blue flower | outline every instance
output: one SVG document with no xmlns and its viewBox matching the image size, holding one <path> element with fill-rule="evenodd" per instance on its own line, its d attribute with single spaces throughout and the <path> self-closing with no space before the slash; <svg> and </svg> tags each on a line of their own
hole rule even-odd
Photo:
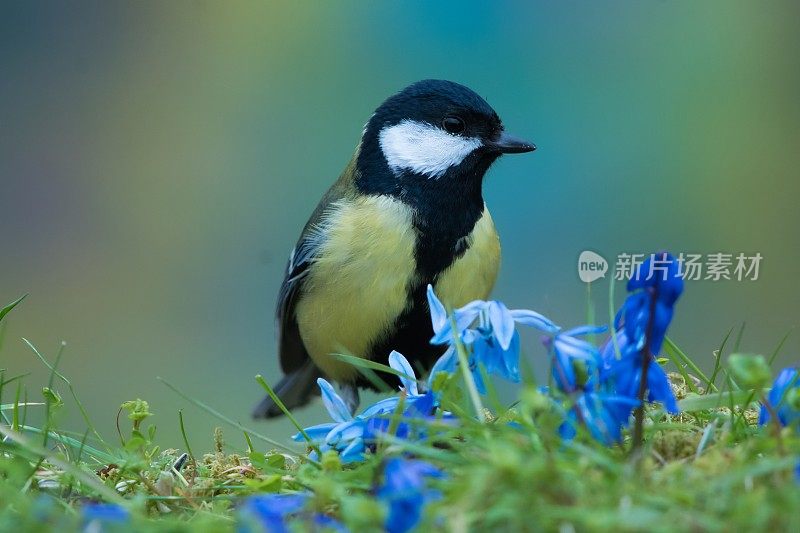
<svg viewBox="0 0 800 533">
<path fill-rule="evenodd" d="M 395 396 L 381 400 L 368 407 L 359 416 L 353 416 L 344 401 L 335 391 L 332 384 L 320 377 L 317 381 L 321 391 L 323 402 L 334 422 L 316 425 L 303 429 L 309 438 L 319 447 L 320 451 L 337 450 L 344 463 L 362 460 L 367 447 L 374 442 L 379 435 L 387 432 L 390 425 L 389 416 L 396 411 L 400 402 L 400 396 Z M 401 390 L 403 394 L 403 417 L 428 417 L 435 407 L 433 393 L 421 394 L 412 367 L 403 355 L 393 350 L 389 358 L 389 365 L 401 374 Z M 405 423 L 398 428 L 396 435 L 402 438 L 409 438 L 409 424 Z M 301 432 L 293 436 L 294 441 L 301 441 L 305 439 Z"/>
<path fill-rule="evenodd" d="M 440 493 L 427 487 L 427 478 L 438 478 L 443 476 L 442 472 L 432 465 L 424 461 L 395 458 L 388 460 L 384 469 L 384 481 L 377 491 L 377 497 L 389 505 L 389 512 L 384 526 L 389 533 L 404 533 L 414 528 L 420 520 L 425 505 L 440 497 Z"/>
<path fill-rule="evenodd" d="M 630 341 L 625 330 L 616 331 L 617 342 L 622 356 L 617 359 L 612 339 L 607 342 L 602 353 L 603 366 L 600 373 L 601 379 L 616 395 L 633 399 L 638 398 L 642 375 L 643 356 Z M 648 401 L 662 403 L 670 414 L 678 414 L 680 410 L 666 374 L 652 355 L 647 355 L 651 358 L 647 374 Z"/>
<path fill-rule="evenodd" d="M 330 383 L 322 378 L 318 378 L 317 382 L 322 394 L 323 403 L 334 422 L 316 425 L 305 429 L 306 435 L 319 446 L 321 452 L 333 449 L 338 451 L 343 462 L 362 461 L 365 448 L 363 437 L 366 421 L 363 416 L 353 417 L 342 398 L 337 394 Z M 298 433 L 292 438 L 297 441 L 301 441 L 305 439 L 302 433 Z"/>
<path fill-rule="evenodd" d="M 438 405 L 438 396 L 432 389 L 432 381 L 436 372 L 432 371 L 426 384 L 427 392 L 421 393 L 413 369 L 407 359 L 398 352 L 394 351 L 390 354 L 389 363 L 392 368 L 402 373 L 400 390 L 404 392 L 402 416 L 396 427 L 394 435 L 398 438 L 420 440 L 427 438 L 427 429 L 424 423 L 435 420 L 434 413 Z M 365 411 L 364 415 L 369 417 L 365 430 L 364 439 L 368 444 L 376 442 L 381 436 L 387 434 L 391 426 L 393 416 L 400 401 L 400 397 L 395 396 L 378 402 L 373 406 Z M 440 421 L 451 422 L 456 418 L 446 411 L 440 414 Z M 372 413 L 376 409 L 381 412 Z"/>
<path fill-rule="evenodd" d="M 434 419 L 432 413 L 435 408 L 434 394 L 430 391 L 419 397 L 417 401 L 404 410 L 394 432 L 394 436 L 404 439 L 424 440 L 427 436 L 425 429 L 421 424 Z M 393 414 L 379 414 L 368 419 L 365 428 L 363 438 L 368 445 L 373 445 L 383 436 L 389 433 L 393 419 Z"/>
<path fill-rule="evenodd" d="M 441 301 L 437 298 L 431 285 L 428 285 L 427 294 L 434 334 L 431 340 L 432 344 L 449 345 L 448 349 L 432 369 L 431 376 L 440 371 L 454 372 L 457 362 L 457 355 L 455 351 L 455 343 L 457 338 L 470 350 L 469 363 L 477 388 L 481 393 L 485 393 L 485 389 L 478 365 L 483 365 L 488 374 L 498 375 L 512 382 L 519 382 L 519 335 L 516 329 L 516 324 L 532 326 L 548 333 L 556 333 L 560 328 L 544 316 L 529 310 L 509 310 L 502 302 L 476 300 L 454 311 L 455 331 L 445 308 Z"/>
<path fill-rule="evenodd" d="M 304 507 L 308 497 L 303 494 L 271 494 L 269 495 L 258 495 L 247 498 L 239 509 L 238 514 L 238 524 L 237 532 L 242 533 L 253 533 L 257 532 L 282 533 L 289 531 L 285 523 L 285 519 L 288 515 L 299 512 Z"/>
<path fill-rule="evenodd" d="M 586 392 L 577 395 L 575 402 L 567 413 L 566 419 L 559 428 L 559 433 L 566 441 L 575 437 L 577 424 L 585 426 L 589 431 L 593 438 L 604 444 L 609 445 L 621 442 L 622 438 L 622 428 L 627 425 L 632 410 L 639 405 L 638 400 L 604 393 Z"/>
<path fill-rule="evenodd" d="M 306 530 L 311 531 L 331 531 L 346 532 L 347 530 L 342 524 L 332 518 L 322 514 L 303 511 L 311 495 L 304 493 L 302 494 L 280 494 L 258 495 L 248 497 L 238 509 L 238 533 L 287 533 L 293 529 L 288 526 L 288 521 L 305 520 Z"/>
<path fill-rule="evenodd" d="M 645 360 L 648 368 L 646 379 L 647 400 L 651 402 L 662 402 L 669 413 L 677 414 L 679 409 L 667 376 L 654 357 L 660 352 L 673 313 L 675 303 L 682 293 L 684 285 L 678 262 L 668 252 L 661 252 L 652 255 L 636 269 L 628 283 L 630 293 L 615 319 L 615 334 L 620 353 L 618 358 L 615 352 L 613 342 L 609 341 L 603 351 L 603 366 L 600 373 L 602 382 L 609 384 L 614 394 L 629 398 L 638 398 L 642 382 L 642 376 Z"/>
<path fill-rule="evenodd" d="M 117 504 L 93 503 L 82 506 L 81 515 L 84 531 L 100 532 L 109 530 L 116 530 L 122 526 L 129 523 L 130 517 L 129 511 L 125 508 Z"/>
<path fill-rule="evenodd" d="M 584 335 L 602 333 L 608 329 L 604 326 L 581 326 L 555 335 L 551 340 L 548 336 L 544 341 L 546 345 L 552 344 L 553 350 L 552 375 L 556 385 L 561 391 L 568 393 L 574 392 L 587 386 L 589 378 L 599 369 L 601 361 L 599 350 L 590 343 L 577 337 Z M 576 362 L 581 362 L 585 367 L 587 373 L 583 383 L 579 383 L 575 366 Z"/>
<path fill-rule="evenodd" d="M 393 350 L 389 356 L 389 366 L 401 374 L 399 378 L 401 382 L 401 390 L 405 391 L 410 396 L 414 396 L 419 395 L 418 385 L 415 373 L 408 360 L 399 352 Z"/>
<path fill-rule="evenodd" d="M 423 399 L 426 395 L 420 392 L 415 373 L 408 360 L 399 352 L 393 350 L 389 356 L 389 366 L 400 374 L 398 377 L 401 382 L 400 391 L 404 393 L 404 408 L 409 408 L 418 401 Z M 384 413 L 394 412 L 401 398 L 396 395 L 377 402 L 370 407 L 366 408 L 360 416 L 365 418 Z M 430 378 L 427 384 L 430 391 Z M 430 374 L 432 379 L 433 373 Z"/>
<path fill-rule="evenodd" d="M 675 303 L 683 291 L 684 284 L 679 265 L 673 256 L 665 251 L 652 255 L 637 268 L 628 283 L 627 288 L 630 293 L 617 318 L 615 329 L 619 327 L 620 318 L 624 316 L 624 327 L 628 338 L 634 340 L 638 350 L 643 349 L 646 339 L 651 354 L 655 355 L 659 353 L 668 327 L 672 319 Z"/>
<path fill-rule="evenodd" d="M 578 425 L 585 426 L 593 438 L 607 446 L 622 441 L 622 428 L 627 425 L 632 409 L 639 404 L 638 400 L 616 394 L 602 378 L 603 360 L 599 350 L 592 344 L 578 337 L 585 335 L 601 333 L 608 329 L 604 326 L 582 326 L 555 335 L 552 339 L 547 338 L 544 345 L 552 345 L 553 352 L 552 365 L 552 376 L 557 387 L 563 392 L 571 396 L 573 403 L 566 412 L 565 419 L 559 428 L 559 434 L 566 440 L 572 439 L 576 434 Z M 583 372 L 577 370 L 582 366 Z"/>
<path fill-rule="evenodd" d="M 667 305 L 673 305 L 680 296 L 684 288 L 684 284 L 679 262 L 669 252 L 663 251 L 651 255 L 637 268 L 627 285 L 627 290 L 631 292 L 638 289 L 654 289 L 661 301 Z"/>
<path fill-rule="evenodd" d="M 788 402 L 790 394 L 800 394 L 800 375 L 797 368 L 791 367 L 787 367 L 782 370 L 774 382 L 773 386 L 768 395 L 767 400 L 772 410 L 776 413 L 781 425 L 786 426 L 790 425 L 800 420 L 800 411 Z M 759 424 L 764 425 L 769 421 L 771 417 L 768 409 L 762 405 L 759 417 Z"/>
</svg>

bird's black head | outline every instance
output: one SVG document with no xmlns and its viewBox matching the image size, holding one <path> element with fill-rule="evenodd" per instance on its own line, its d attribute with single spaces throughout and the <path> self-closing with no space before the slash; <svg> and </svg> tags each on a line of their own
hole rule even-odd
<svg viewBox="0 0 800 533">
<path fill-rule="evenodd" d="M 381 104 L 365 126 L 358 155 L 356 185 L 364 193 L 396 195 L 412 201 L 420 196 L 429 197 L 435 190 L 480 196 L 482 178 L 491 164 L 502 154 L 534 151 L 536 146 L 506 134 L 499 116 L 484 99 L 465 86 L 445 80 L 423 80 L 407 87 Z"/>
</svg>

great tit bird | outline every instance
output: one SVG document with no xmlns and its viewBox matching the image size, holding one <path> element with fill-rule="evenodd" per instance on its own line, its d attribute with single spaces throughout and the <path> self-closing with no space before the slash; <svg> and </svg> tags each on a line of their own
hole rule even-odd
<svg viewBox="0 0 800 533">
<path fill-rule="evenodd" d="M 366 124 L 352 159 L 312 213 L 290 257 L 278 297 L 277 318 L 280 363 L 285 375 L 273 389 L 289 409 L 304 405 L 318 392 L 316 379 L 321 376 L 337 383 L 352 411 L 358 406 L 358 387 L 374 387 L 356 368 L 332 354 L 346 353 L 386 364 L 391 349 L 403 353 L 412 364 L 428 371 L 444 349 L 429 342 L 433 334 L 426 296 L 427 284 L 432 284 L 438 297 L 448 306 L 459 307 L 475 299 L 486 299 L 495 282 L 500 262 L 500 242 L 482 195 L 482 180 L 489 167 L 501 154 L 531 152 L 536 146 L 506 133 L 498 115 L 482 97 L 463 85 L 443 80 L 425 80 L 412 84 L 382 103 Z M 283 414 L 269 396 L 252 411 L 255 418 L 270 418 Z M 390 384 L 395 376 L 380 375 Z"/>
</svg>

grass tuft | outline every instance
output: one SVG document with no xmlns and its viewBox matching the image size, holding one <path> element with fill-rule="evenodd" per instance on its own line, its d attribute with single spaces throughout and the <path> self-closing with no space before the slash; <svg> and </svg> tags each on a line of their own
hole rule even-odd
<svg viewBox="0 0 800 533">
<path fill-rule="evenodd" d="M 126 508 L 129 518 L 122 529 L 133 531 L 237 531 L 240 502 L 254 494 L 311 494 L 307 508 L 338 520 L 352 531 L 382 531 L 388 510 L 378 497 L 387 461 L 402 456 L 428 461 L 446 473 L 444 478 L 434 481 L 436 495 L 422 513 L 420 530 L 501 531 L 659 531 L 800 530 L 800 484 L 795 474 L 800 458 L 800 431 L 775 424 L 758 426 L 759 402 L 769 394 L 759 364 L 772 364 L 786 337 L 764 359 L 738 359 L 738 370 L 722 357 L 729 343 L 737 354 L 744 328 L 730 331 L 719 344 L 713 370 L 707 377 L 694 360 L 671 340 L 665 341 L 665 354 L 678 370 L 668 374 L 682 413 L 672 416 L 652 404 L 644 411 L 644 440 L 638 465 L 628 460 L 629 436 L 619 446 L 601 446 L 581 426 L 575 439 L 564 441 L 557 435 L 563 414 L 533 382 L 533 372 L 528 369 L 516 403 L 504 406 L 489 375 L 479 367 L 488 395 L 479 396 L 471 372 L 439 377 L 432 384 L 442 407 L 456 419 L 410 420 L 400 416 L 410 398 L 403 396 L 389 417 L 388 431 L 360 462 L 345 464 L 335 452 L 315 450 L 314 459 L 284 436 L 274 438 L 252 430 L 162 378 L 158 379 L 185 401 L 246 436 L 247 449 L 230 449 L 219 427 L 203 446 L 190 442 L 182 409 L 177 418 L 184 450 L 161 449 L 148 402 L 137 399 L 120 406 L 120 445 L 111 445 L 95 430 L 69 379 L 58 368 L 64 345 L 51 363 L 30 341 L 23 341 L 50 371 L 49 380 L 28 397 L 25 375 L 8 378 L 0 370 L 0 416 L 0 531 L 83 530 L 82 511 L 91 502 L 107 502 Z M 85 423 L 77 432 L 58 427 L 54 413 L 77 408 Z M 367 372 L 397 372 L 385 364 L 340 356 Z M 255 378 L 282 408 L 298 430 L 312 440 L 260 375 Z M 26 423 L 27 409 L 44 412 L 42 428 Z M 406 425 L 425 430 L 424 439 L 410 440 L 402 437 Z M 468 368 L 464 346 L 457 346 L 462 371 Z M 0 311 L 1 320 L 21 299 Z M 63 399 L 57 389 L 65 387 L 70 391 Z"/>
</svg>

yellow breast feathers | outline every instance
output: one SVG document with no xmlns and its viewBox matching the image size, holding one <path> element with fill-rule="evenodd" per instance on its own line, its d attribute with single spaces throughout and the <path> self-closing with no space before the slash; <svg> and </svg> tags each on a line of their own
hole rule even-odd
<svg viewBox="0 0 800 533">
<path fill-rule="evenodd" d="M 332 353 L 344 353 L 365 357 L 371 344 L 385 333 L 408 305 L 408 288 L 416 273 L 414 254 L 416 236 L 412 221 L 412 211 L 406 204 L 386 196 L 364 196 L 353 199 L 344 199 L 334 203 L 317 229 L 323 237 L 317 258 L 311 266 L 296 308 L 296 316 L 300 333 L 307 351 L 316 364 L 328 377 L 341 381 L 354 380 L 357 368 L 328 355 Z"/>
<path fill-rule="evenodd" d="M 465 253 L 458 259 L 439 276 L 434 288 L 438 297 L 448 306 L 455 308 L 460 307 L 475 299 L 487 299 L 495 283 L 498 274 L 500 263 L 500 242 L 491 215 L 485 205 L 483 214 L 476 224 L 473 230 L 467 238 L 468 247 Z"/>
<path fill-rule="evenodd" d="M 303 286 L 303 293 L 296 306 L 296 316 L 301 336 L 309 355 L 326 376 L 339 381 L 348 381 L 356 378 L 357 368 L 331 357 L 330 353 L 343 353 L 364 357 L 374 342 L 385 335 L 409 304 L 409 286 L 417 282 L 415 257 L 416 233 L 413 226 L 412 211 L 406 204 L 386 196 L 364 196 L 353 199 L 339 200 L 332 205 L 319 226 L 320 249 Z M 487 209 L 466 239 L 468 247 L 464 254 L 439 276 L 435 288 L 437 294 L 448 306 L 459 307 L 472 300 L 487 298 L 497 277 L 500 259 L 500 244 L 491 216 Z"/>
</svg>

